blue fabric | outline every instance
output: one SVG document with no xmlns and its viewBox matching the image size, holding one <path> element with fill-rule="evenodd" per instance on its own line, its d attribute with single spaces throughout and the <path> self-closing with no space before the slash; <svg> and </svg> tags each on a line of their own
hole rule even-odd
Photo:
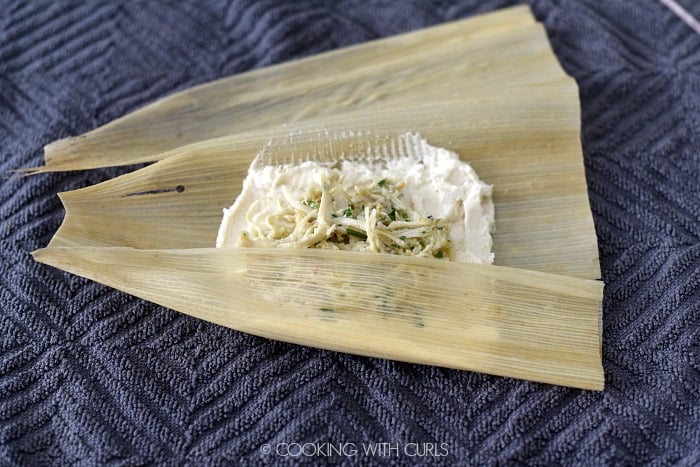
<svg viewBox="0 0 700 467">
<path fill-rule="evenodd" d="M 58 138 L 80 134 L 177 90 L 242 71 L 443 22 L 517 3 L 503 0 L 385 1 L 381 0 L 303 1 L 72 2 L 0 0 L 0 169 L 5 175 L 0 186 L 0 465 L 144 465 L 223 465 L 306 462 L 396 463 L 578 465 L 700 465 L 700 37 L 657 1 L 531 0 L 533 10 L 546 27 L 557 57 L 580 86 L 583 149 L 605 283 L 603 359 L 607 386 L 602 394 L 466 372 L 352 356 L 270 341 L 199 321 L 32 261 L 27 252 L 45 246 L 62 221 L 63 211 L 56 193 L 96 183 L 127 171 L 123 168 L 19 178 L 8 175 L 10 170 L 42 163 L 42 145 Z M 311 443 L 322 448 L 315 456 L 287 457 L 274 452 L 281 443 Z M 399 447 L 398 457 L 364 456 L 362 444 L 386 442 Z M 338 446 L 354 442 L 357 455 L 324 455 L 323 442 Z M 416 457 L 408 443 L 438 443 L 431 456 Z M 681 2 L 696 15 L 700 14 L 697 2 Z"/>
</svg>

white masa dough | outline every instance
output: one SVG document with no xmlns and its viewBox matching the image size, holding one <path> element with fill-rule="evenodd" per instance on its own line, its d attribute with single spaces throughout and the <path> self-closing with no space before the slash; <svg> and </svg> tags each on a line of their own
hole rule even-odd
<svg viewBox="0 0 700 467">
<path fill-rule="evenodd" d="M 342 174 L 342 186 L 364 185 L 387 179 L 406 182 L 401 191 L 404 203 L 423 216 L 438 219 L 449 226 L 448 237 L 451 243 L 451 260 L 475 263 L 493 263 L 492 242 L 491 234 L 494 224 L 494 206 L 491 198 L 492 187 L 481 181 L 470 165 L 462 161 L 456 153 L 430 145 L 418 134 L 403 135 L 408 150 L 395 157 L 381 157 L 370 163 L 355 161 L 347 157 L 339 164 L 310 161 L 291 165 L 251 167 L 241 193 L 230 208 L 224 210 L 224 214 L 217 238 L 216 247 L 237 247 L 241 233 L 251 231 L 251 221 L 259 222 L 279 208 L 280 204 L 291 198 L 302 204 L 309 186 L 318 185 L 335 174 Z M 253 204 L 259 212 L 251 214 L 250 209 Z"/>
</svg>

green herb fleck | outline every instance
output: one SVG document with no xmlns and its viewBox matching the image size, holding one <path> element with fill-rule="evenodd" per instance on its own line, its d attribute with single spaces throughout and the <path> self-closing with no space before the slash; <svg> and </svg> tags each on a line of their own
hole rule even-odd
<svg viewBox="0 0 700 467">
<path fill-rule="evenodd" d="M 318 204 L 316 201 L 307 199 L 303 201 L 303 204 L 314 209 L 318 209 Z"/>
<path fill-rule="evenodd" d="M 387 182 L 387 179 L 383 179 L 378 182 L 378 186 L 382 187 L 386 186 Z"/>
<path fill-rule="evenodd" d="M 360 238 L 364 240 L 368 239 L 366 233 L 352 229 L 351 227 L 347 227 L 346 230 L 347 234 L 350 235 Z"/>
<path fill-rule="evenodd" d="M 334 311 L 333 309 L 329 308 L 322 308 L 324 307 L 320 308 L 320 311 L 328 313 L 333 313 Z"/>
<path fill-rule="evenodd" d="M 444 255 L 442 250 L 438 250 L 438 252 L 434 254 L 434 257 L 438 259 L 442 259 Z"/>
<path fill-rule="evenodd" d="M 352 215 L 352 208 L 348 207 L 350 208 L 346 208 L 346 210 L 344 212 L 344 217 L 351 217 Z"/>
<path fill-rule="evenodd" d="M 392 209 L 388 216 L 392 221 L 395 221 L 396 219 L 396 211 L 394 207 L 392 207 Z"/>
<path fill-rule="evenodd" d="M 403 241 L 404 241 L 406 240 L 406 236 L 402 236 L 404 235 L 400 236 L 399 235 L 399 239 Z"/>
</svg>

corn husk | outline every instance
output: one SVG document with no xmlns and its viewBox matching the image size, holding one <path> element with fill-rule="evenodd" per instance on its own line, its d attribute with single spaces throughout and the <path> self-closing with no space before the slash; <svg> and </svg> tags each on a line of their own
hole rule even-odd
<svg viewBox="0 0 700 467">
<path fill-rule="evenodd" d="M 603 389 L 600 355 L 599 312 L 602 283 L 509 268 L 386 255 L 323 250 L 249 250 L 227 249 L 142 250 L 128 248 L 56 247 L 35 252 L 36 259 L 196 317 L 250 333 L 285 341 L 371 356 L 464 369 L 590 389 Z"/>
<path fill-rule="evenodd" d="M 602 389 L 601 324 L 602 282 L 591 280 L 600 277 L 596 238 L 587 196 L 579 137 L 580 120 L 576 85 L 558 66 L 541 27 L 524 8 L 517 8 L 242 75 L 181 92 L 78 138 L 56 142 L 46 148 L 46 166 L 37 171 L 68 170 L 158 160 L 153 165 L 103 183 L 61 194 L 67 216 L 48 247 L 34 253 L 35 259 L 202 319 L 270 338 L 346 352 L 476 371 L 590 389 Z M 313 151 L 329 151 L 341 158 L 360 149 L 380 150 L 399 146 L 405 132 L 419 132 L 430 144 L 454 150 L 474 167 L 482 180 L 493 185 L 496 210 L 495 266 L 370 254 L 308 250 L 233 250 L 213 248 L 223 208 L 232 205 L 250 164 L 261 149 L 273 147 L 279 157 L 293 159 Z"/>
<path fill-rule="evenodd" d="M 441 100 L 459 101 L 465 98 L 492 95 L 508 96 L 511 85 L 537 87 L 562 79 L 570 80 L 562 70 L 552 52 L 542 25 L 536 22 L 525 5 L 386 39 L 371 42 L 231 77 L 180 92 L 81 136 L 57 141 L 45 147 L 46 166 L 51 170 L 74 170 L 157 160 L 166 151 L 197 141 L 312 119 L 321 119 L 347 111 L 431 102 Z"/>
<path fill-rule="evenodd" d="M 538 92 L 522 93 L 508 97 L 483 97 L 472 102 L 446 103 L 345 114 L 324 120 L 326 127 L 320 131 L 312 125 L 280 128 L 205 141 L 177 149 L 157 164 L 99 185 L 60 195 L 68 212 L 66 219 L 50 246 L 128 246 L 136 248 L 196 248 L 214 246 L 223 207 L 230 206 L 240 190 L 249 165 L 260 149 L 270 142 L 286 148 L 290 157 L 321 145 L 338 154 L 348 154 L 364 144 L 388 145 L 367 135 L 380 134 L 392 141 L 405 131 L 418 128 L 430 144 L 453 149 L 470 163 L 485 182 L 493 185 L 496 211 L 496 229 L 494 236 L 495 264 L 591 279 L 600 278 L 596 237 L 588 201 L 578 134 L 578 108 L 570 103 L 576 100 L 575 89 L 551 86 Z M 544 96 L 557 93 L 558 98 L 552 101 Z M 291 133 L 295 142 L 293 146 L 288 145 Z"/>
<path fill-rule="evenodd" d="M 151 166 L 97 185 L 60 195 L 68 214 L 48 248 L 35 253 L 36 259 L 183 312 L 207 320 L 266 337 L 342 351 L 486 372 L 591 389 L 602 389 L 602 368 L 600 362 L 600 317 L 602 282 L 504 267 L 462 264 L 437 260 L 314 250 L 236 250 L 212 248 L 224 206 L 230 205 L 257 150 L 233 150 L 230 137 L 196 143 Z M 263 146 L 278 158 L 304 158 L 309 152 L 322 151 L 341 156 L 351 151 L 401 153 L 402 138 L 373 133 L 294 130 L 292 134 Z M 521 166 L 513 163 L 501 171 L 501 200 L 496 198 L 497 213 L 501 204 L 525 206 L 545 200 L 549 187 L 539 197 L 527 196 L 507 183 L 519 174 Z M 544 262 L 532 252 L 540 240 L 538 230 L 506 231 L 509 247 L 521 255 L 503 255 L 505 259 L 531 257 L 529 267 L 534 268 Z M 553 218 L 571 219 L 570 208 L 546 203 Z M 554 261 L 568 244 L 555 235 Z M 509 228 L 508 217 L 520 211 L 504 209 L 503 228 Z M 494 249 L 497 259 L 501 256 L 498 240 Z M 536 212 L 527 217 L 539 225 Z M 585 193 L 580 192 L 576 195 L 585 203 Z"/>
</svg>

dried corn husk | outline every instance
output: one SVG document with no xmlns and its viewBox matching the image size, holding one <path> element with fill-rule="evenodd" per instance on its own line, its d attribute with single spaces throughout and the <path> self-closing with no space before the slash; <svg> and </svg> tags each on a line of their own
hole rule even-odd
<svg viewBox="0 0 700 467">
<path fill-rule="evenodd" d="M 600 353 L 600 302 L 603 283 L 509 268 L 387 255 L 324 250 L 240 249 L 139 250 L 130 248 L 54 247 L 35 252 L 35 259 L 196 317 L 268 338 L 359 354 L 476 371 L 590 389 L 603 389 L 603 375 Z"/>
<path fill-rule="evenodd" d="M 250 72 L 213 82 L 178 93 L 83 135 L 54 142 L 45 148 L 46 167 L 51 170 L 74 170 L 157 160 L 164 151 L 201 140 L 311 119 L 321 119 L 347 111 L 448 100 L 456 101 L 475 96 L 492 95 L 508 96 L 511 85 L 526 86 L 548 86 L 552 81 L 567 79 L 552 52 L 542 25 L 536 23 L 525 5 L 461 21 L 335 51 L 297 61 Z"/>
<path fill-rule="evenodd" d="M 46 166 L 36 171 L 68 170 L 160 160 L 153 165 L 98 185 L 61 194 L 67 217 L 47 248 L 34 252 L 35 259 L 200 318 L 270 338 L 347 352 L 479 371 L 589 389 L 603 389 L 600 328 L 602 283 L 591 280 L 600 277 L 596 239 L 587 197 L 579 138 L 580 119 L 576 84 L 560 70 L 542 30 L 526 8 L 521 7 L 245 74 L 181 92 L 80 137 L 54 143 L 46 147 Z M 295 157 L 320 147 L 342 155 L 367 147 L 401 145 L 399 134 L 417 131 L 431 144 L 451 149 L 471 163 L 483 180 L 494 185 L 497 230 L 493 238 L 497 266 L 469 265 L 436 260 L 317 250 L 225 250 L 212 248 L 224 208 L 237 196 L 251 160 L 269 142 L 280 157 Z"/>
<path fill-rule="evenodd" d="M 325 120 L 327 129 L 321 131 L 303 126 L 279 128 L 205 141 L 177 149 L 157 164 L 99 185 L 61 195 L 67 211 L 66 220 L 50 246 L 128 246 L 136 248 L 196 248 L 214 246 L 223 207 L 229 206 L 238 194 L 249 165 L 257 153 L 271 138 L 291 156 L 322 145 L 332 152 L 349 154 L 357 147 L 370 144 L 385 145 L 407 130 L 418 128 L 430 144 L 452 148 L 472 165 L 485 183 L 493 184 L 496 213 L 496 230 L 494 237 L 495 264 L 592 279 L 600 278 L 596 237 L 588 201 L 578 134 L 578 108 L 570 103 L 577 99 L 570 87 L 553 87 L 511 98 L 485 97 L 460 103 L 437 103 L 421 106 L 344 114 Z M 358 136 L 335 129 L 352 128 Z M 558 96 L 554 101 L 544 97 L 544 93 Z M 290 131 L 294 136 L 290 146 Z"/>
<path fill-rule="evenodd" d="M 255 152 L 227 144 L 232 140 L 224 138 L 194 144 L 151 166 L 98 185 L 61 194 L 68 215 L 48 248 L 35 253 L 36 259 L 170 307 L 190 315 L 263 336 L 330 349 L 473 370 L 592 389 L 602 389 L 602 368 L 600 364 L 600 317 L 602 282 L 517 269 L 383 255 L 309 250 L 247 250 L 211 249 L 224 207 L 232 202 Z M 354 150 L 374 149 L 391 153 L 404 151 L 402 138 L 370 133 L 338 134 L 300 130 L 265 147 L 277 160 L 299 158 L 318 150 L 340 156 Z M 495 198 L 497 213 L 500 202 L 526 206 L 547 199 L 548 190 L 528 196 L 508 184 L 510 178 L 519 176 L 509 171 L 538 164 L 514 164 L 501 172 L 502 199 Z M 537 231 L 506 231 L 511 247 L 523 254 L 509 257 L 520 259 L 532 254 L 531 267 L 543 262 L 531 253 L 539 241 Z M 567 244 L 554 235 L 555 261 Z M 507 230 L 515 210 L 505 210 L 504 226 Z M 568 207 L 558 212 L 566 222 L 573 216 Z M 569 196 L 585 202 L 585 192 Z M 539 223 L 536 211 L 529 216 Z M 496 241 L 496 257 L 502 256 Z M 549 209 L 560 209 L 555 202 Z"/>
</svg>

